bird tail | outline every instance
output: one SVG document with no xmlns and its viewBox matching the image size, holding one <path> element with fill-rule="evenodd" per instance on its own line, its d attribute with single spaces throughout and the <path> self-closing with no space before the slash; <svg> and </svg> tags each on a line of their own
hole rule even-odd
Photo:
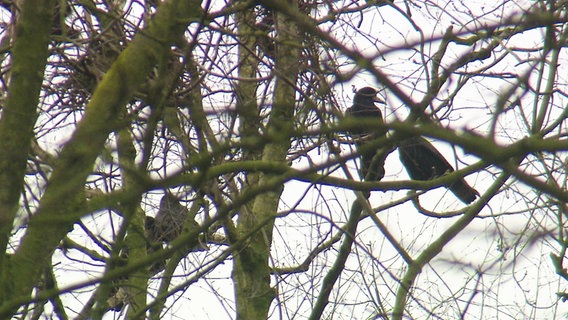
<svg viewBox="0 0 568 320">
<path fill-rule="evenodd" d="M 449 188 L 460 200 L 466 204 L 468 204 L 474 201 L 479 194 L 478 192 L 466 183 L 464 179 L 460 179 L 450 185 Z"/>
</svg>

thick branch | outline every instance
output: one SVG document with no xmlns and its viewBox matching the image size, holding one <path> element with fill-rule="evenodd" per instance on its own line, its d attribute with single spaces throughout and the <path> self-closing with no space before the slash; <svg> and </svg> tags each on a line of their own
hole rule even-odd
<svg viewBox="0 0 568 320">
<path fill-rule="evenodd" d="M 510 176 L 509 174 L 503 173 L 498 178 L 480 199 L 469 208 L 464 215 L 445 231 L 434 241 L 415 259 L 408 265 L 408 270 L 402 279 L 396 294 L 396 299 L 392 314 L 392 319 L 397 320 L 402 319 L 405 306 L 413 284 L 418 276 L 422 271 L 425 265 L 431 262 L 455 236 L 464 230 L 473 220 L 477 216 L 479 212 L 500 189 Z"/>
<path fill-rule="evenodd" d="M 37 109 L 39 94 L 48 55 L 48 39 L 53 11 L 54 1 L 31 0 L 22 2 L 21 12 L 16 28 L 16 33 L 12 50 L 12 63 L 11 74 L 6 103 L 0 122 L 0 145 L 0 247 L 6 248 L 16 214 L 18 210 L 19 199 L 22 192 L 27 161 L 33 138 L 33 127 L 37 118 Z M 4 255 L 0 255 L 0 268 L 2 272 L 2 282 L 9 281 L 8 268 L 7 264 L 4 260 Z M 4 294 L 10 294 L 10 290 L 0 290 L 0 301 L 6 301 Z"/>
<path fill-rule="evenodd" d="M 363 196 L 361 196 L 353 203 L 348 221 L 346 224 L 344 231 L 345 237 L 339 249 L 338 255 L 333 265 L 323 280 L 322 288 L 315 303 L 309 318 L 311 320 L 321 319 L 324 310 L 329 301 L 329 297 L 332 289 L 344 268 L 354 242 L 358 224 L 363 208 L 360 201 L 365 201 Z"/>
</svg>

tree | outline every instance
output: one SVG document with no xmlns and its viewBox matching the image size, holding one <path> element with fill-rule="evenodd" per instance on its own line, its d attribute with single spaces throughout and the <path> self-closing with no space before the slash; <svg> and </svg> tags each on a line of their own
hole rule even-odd
<svg viewBox="0 0 568 320">
<path fill-rule="evenodd" d="M 0 318 L 127 319 L 180 317 L 257 319 L 270 318 L 457 318 L 472 317 L 553 318 L 566 313 L 567 199 L 566 78 L 567 4 L 555 1 L 487 3 L 287 0 L 231 1 L 28 1 L 1 2 L 1 14 L 0 225 L 4 254 L 0 256 Z M 429 181 L 410 181 L 392 150 L 402 141 L 421 136 L 431 141 L 456 170 Z M 374 119 L 351 119 L 342 114 L 352 103 L 352 86 L 378 88 L 385 101 L 383 126 Z M 382 181 L 359 181 L 357 156 L 370 150 L 388 154 Z M 464 178 L 481 196 L 467 206 L 443 187 Z M 186 215 L 181 229 L 162 237 L 164 211 L 166 200 L 176 213 Z M 347 131 L 381 132 L 356 151 Z"/>
</svg>

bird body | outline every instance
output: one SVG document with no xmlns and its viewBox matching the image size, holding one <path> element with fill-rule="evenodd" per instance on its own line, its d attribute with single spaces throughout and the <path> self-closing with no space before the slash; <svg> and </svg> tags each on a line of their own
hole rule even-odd
<svg viewBox="0 0 568 320">
<path fill-rule="evenodd" d="M 157 214 L 155 218 L 147 216 L 145 223 L 151 242 L 169 242 L 175 239 L 182 232 L 184 224 L 189 217 L 189 212 L 187 208 L 179 203 L 179 199 L 167 192 L 162 198 L 160 202 L 160 206 Z"/>
<path fill-rule="evenodd" d="M 160 200 L 160 206 L 157 214 L 155 218 L 150 216 L 145 216 L 145 228 L 148 241 L 147 246 L 147 253 L 150 254 L 161 248 L 164 242 L 168 243 L 172 241 L 182 232 L 184 224 L 189 216 L 189 212 L 187 208 L 180 204 L 179 199 L 168 192 Z M 113 287 L 107 302 L 110 310 L 117 311 L 121 311 L 128 302 L 128 291 L 121 283 L 127 283 L 127 277 L 117 280 L 117 285 Z M 152 264 L 149 269 L 151 272 L 156 273 L 164 268 L 165 264 L 163 259 Z M 125 257 L 125 262 L 128 256 L 126 251 Z"/>
<path fill-rule="evenodd" d="M 381 180 L 384 176 L 384 165 L 386 154 L 377 154 L 378 150 L 374 149 L 362 151 L 361 149 L 371 141 L 386 135 L 386 129 L 371 130 L 367 128 L 349 130 L 350 135 L 354 138 L 357 149 L 361 156 L 361 175 L 363 179 L 370 181 L 376 181 Z M 382 126 L 383 122 L 382 113 L 375 103 L 386 103 L 377 97 L 377 91 L 370 87 L 366 87 L 357 91 L 353 100 L 353 106 L 346 110 L 346 115 L 357 118 L 361 118 L 376 119 Z"/>
<path fill-rule="evenodd" d="M 399 156 L 402 163 L 406 169 L 411 179 L 424 181 L 433 179 L 455 170 L 452 167 L 445 158 L 432 144 L 422 137 L 414 137 L 401 141 L 398 147 Z M 474 201 L 479 194 L 476 190 L 469 186 L 463 177 L 445 186 L 463 202 L 468 204 Z"/>
</svg>

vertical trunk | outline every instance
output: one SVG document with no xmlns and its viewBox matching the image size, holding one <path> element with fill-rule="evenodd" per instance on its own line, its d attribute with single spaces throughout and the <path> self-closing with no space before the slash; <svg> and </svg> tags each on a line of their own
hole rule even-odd
<svg viewBox="0 0 568 320">
<path fill-rule="evenodd" d="M 235 283 L 238 319 L 264 319 L 268 317 L 269 307 L 277 294 L 270 284 L 270 269 L 269 260 L 274 222 L 273 218 L 277 212 L 279 200 L 284 186 L 281 186 L 275 190 L 270 190 L 258 196 L 253 200 L 249 210 L 244 210 L 239 213 L 237 235 L 241 238 L 258 228 L 260 223 L 264 224 L 255 235 L 246 241 L 242 249 L 235 254 L 233 275 Z M 298 32 L 294 25 L 276 13 L 276 31 L 278 35 L 278 43 L 276 47 L 276 54 L 275 67 L 277 72 L 273 102 L 268 125 L 268 134 L 273 137 L 272 142 L 265 145 L 260 156 L 261 160 L 285 162 L 290 144 L 290 132 L 294 125 L 295 85 L 298 74 L 299 49 Z M 264 185 L 273 178 L 272 174 L 262 173 L 255 177 L 258 185 Z"/>
<path fill-rule="evenodd" d="M 29 0 L 21 2 L 20 14 L 17 22 L 12 51 L 12 64 L 8 96 L 2 112 L 0 123 L 0 243 L 2 250 L 6 249 L 18 208 L 19 199 L 23 188 L 26 165 L 33 135 L 33 128 L 37 118 L 37 109 L 39 94 L 48 55 L 48 44 L 49 34 L 53 12 L 54 1 Z M 13 296 L 15 289 L 13 275 L 6 255 L 0 253 L 0 301 L 8 301 Z"/>
<path fill-rule="evenodd" d="M 141 230 L 144 230 L 145 214 L 140 206 L 141 196 L 138 192 L 138 196 L 134 200 L 128 202 L 123 205 L 124 210 L 123 214 L 127 224 L 127 235 L 125 240 L 128 252 L 127 253 L 129 261 L 138 261 L 144 259 L 147 253 L 146 248 L 147 241 L 144 234 Z M 125 288 L 127 293 L 128 305 L 127 319 L 135 319 L 134 315 L 138 314 L 146 308 L 147 284 L 149 275 L 146 268 L 141 268 L 129 275 Z M 135 167 L 136 150 L 129 130 L 123 129 L 118 134 L 119 160 L 122 168 Z M 130 190 L 135 189 L 136 180 L 128 170 L 122 169 L 123 182 L 125 190 Z"/>
<path fill-rule="evenodd" d="M 266 272 L 267 264 L 267 255 L 264 251 L 266 247 L 263 243 L 257 244 L 251 243 L 234 256 L 233 276 L 237 308 L 237 319 L 258 319 L 265 318 L 263 310 L 267 309 L 265 305 L 270 305 L 273 295 L 270 285 L 270 279 Z M 240 43 L 239 48 L 239 74 L 240 80 L 235 89 L 237 98 L 237 111 L 239 119 L 239 133 L 241 139 L 258 136 L 259 112 L 256 97 L 256 93 L 259 83 L 244 79 L 253 79 L 257 78 L 258 61 L 256 56 L 252 54 L 255 50 L 255 39 L 254 34 L 255 14 L 252 9 L 237 13 L 236 17 Z M 254 227 L 254 215 L 253 204 L 248 203 L 240 210 L 237 235 L 238 240 Z M 256 159 L 260 156 L 258 150 L 244 149 L 243 158 L 251 160 Z M 246 182 L 250 185 L 256 185 L 260 179 L 257 173 L 249 173 Z M 261 281 L 253 280 L 247 276 L 247 272 L 252 272 L 258 275 L 263 275 Z"/>
</svg>

